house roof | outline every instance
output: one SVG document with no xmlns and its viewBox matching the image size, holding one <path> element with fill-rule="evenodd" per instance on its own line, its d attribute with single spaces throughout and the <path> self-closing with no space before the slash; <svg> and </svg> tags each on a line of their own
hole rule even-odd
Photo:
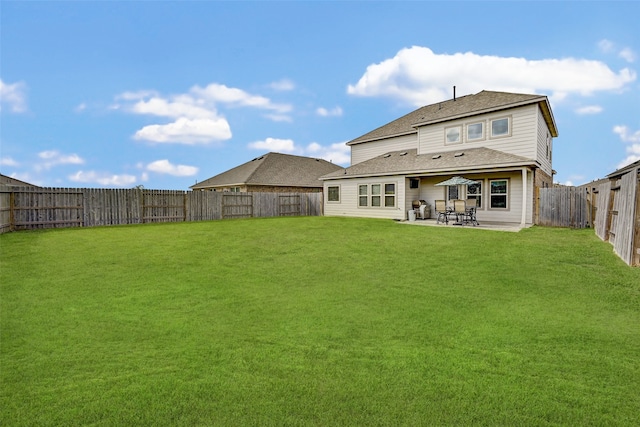
<svg viewBox="0 0 640 427">
<path fill-rule="evenodd" d="M 270 152 L 229 170 L 191 186 L 190 189 L 199 189 L 215 187 L 249 185 L 287 186 L 302 187 L 322 187 L 322 182 L 318 180 L 320 176 L 342 169 L 342 167 L 321 159 Z"/>
<path fill-rule="evenodd" d="M 640 168 L 640 160 L 638 160 L 622 168 L 621 168 L 606 176 L 606 178 L 612 178 L 621 176 L 633 170 L 633 169 Z"/>
<path fill-rule="evenodd" d="M 33 184 L 23 181 L 1 174 L 0 175 L 0 185 L 5 186 L 29 187 L 38 187 Z"/>
<path fill-rule="evenodd" d="M 348 178 L 405 174 L 410 175 L 435 175 L 451 173 L 461 173 L 465 171 L 472 171 L 529 166 L 536 166 L 536 162 L 531 159 L 483 147 L 469 149 L 432 153 L 418 155 L 416 149 L 396 151 L 387 153 L 348 167 L 343 170 L 324 175 L 321 179 L 326 180 Z"/>
<path fill-rule="evenodd" d="M 523 94 L 489 91 L 483 91 L 473 95 L 468 95 L 422 107 L 370 132 L 348 142 L 347 146 L 375 140 L 399 136 L 417 132 L 417 127 L 501 110 L 521 106 L 538 103 L 552 135 L 556 137 L 558 133 L 547 97 L 533 94 Z"/>
</svg>

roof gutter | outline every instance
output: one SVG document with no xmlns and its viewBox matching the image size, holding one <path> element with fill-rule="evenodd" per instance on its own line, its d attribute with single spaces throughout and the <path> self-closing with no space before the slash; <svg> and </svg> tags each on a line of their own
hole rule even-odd
<svg viewBox="0 0 640 427">
<path fill-rule="evenodd" d="M 488 168 L 473 166 L 445 168 L 428 170 L 403 171 L 357 174 L 346 174 L 341 176 L 327 177 L 321 177 L 320 179 L 324 181 L 341 179 L 362 178 L 403 175 L 424 176 L 432 176 L 455 173 L 461 172 L 486 173 L 501 172 L 515 170 L 519 170 L 523 167 L 528 167 L 537 168 L 539 167 L 535 161 L 531 161 L 529 162 L 517 162 L 500 165 Z"/>
</svg>

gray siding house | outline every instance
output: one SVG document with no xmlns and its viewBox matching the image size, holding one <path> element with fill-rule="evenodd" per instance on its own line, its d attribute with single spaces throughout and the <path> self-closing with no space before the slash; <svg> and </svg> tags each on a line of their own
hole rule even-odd
<svg viewBox="0 0 640 427">
<path fill-rule="evenodd" d="M 500 222 L 528 225 L 534 222 L 536 187 L 552 187 L 553 176 L 552 161 L 553 138 L 559 135 L 547 96 L 487 91 L 475 94 L 459 97 L 420 108 L 402 117 L 348 142 L 351 149 L 352 166 L 323 176 L 325 199 L 325 215 L 386 218 L 400 220 L 407 218 L 407 211 L 411 209 L 413 200 L 425 200 L 433 208 L 435 200 L 476 198 L 479 221 Z M 455 175 L 477 181 L 476 184 L 461 186 L 436 186 Z"/>
</svg>

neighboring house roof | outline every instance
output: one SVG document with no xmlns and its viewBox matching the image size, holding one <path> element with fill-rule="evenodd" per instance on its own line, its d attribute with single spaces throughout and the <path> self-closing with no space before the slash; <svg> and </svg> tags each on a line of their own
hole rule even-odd
<svg viewBox="0 0 640 427">
<path fill-rule="evenodd" d="M 417 149 L 404 150 L 387 153 L 362 162 L 339 171 L 328 174 L 322 177 L 323 180 L 371 176 L 376 176 L 406 174 L 442 174 L 454 172 L 459 172 L 484 169 L 529 166 L 535 166 L 536 162 L 531 159 L 483 147 L 468 149 L 417 155 Z"/>
<path fill-rule="evenodd" d="M 468 95 L 422 107 L 400 118 L 348 142 L 347 146 L 375 140 L 416 133 L 417 127 L 495 111 L 537 103 L 539 104 L 552 136 L 557 137 L 558 133 L 548 100 L 546 96 L 527 94 L 520 94 L 490 91 L 483 91 L 473 95 Z"/>
<path fill-rule="evenodd" d="M 640 160 L 637 161 L 632 163 L 622 168 L 621 168 L 606 176 L 606 178 L 612 178 L 617 177 L 623 175 L 636 168 L 640 167 Z"/>
<path fill-rule="evenodd" d="M 196 189 L 230 186 L 253 185 L 307 187 L 322 187 L 322 183 L 319 179 L 320 176 L 342 169 L 342 167 L 321 159 L 299 156 L 271 152 L 194 185 L 189 188 Z"/>
<path fill-rule="evenodd" d="M 14 178 L 1 174 L 0 175 L 0 185 L 7 186 L 29 187 L 37 187 L 37 186 Z"/>
</svg>

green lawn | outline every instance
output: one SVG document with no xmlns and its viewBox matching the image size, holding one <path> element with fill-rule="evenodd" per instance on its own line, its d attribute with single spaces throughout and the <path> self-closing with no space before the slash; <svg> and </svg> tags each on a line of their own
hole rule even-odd
<svg viewBox="0 0 640 427">
<path fill-rule="evenodd" d="M 533 227 L 517 233 L 464 229 L 406 226 L 385 220 L 312 217 L 262 219 L 10 233 L 0 236 L 0 424 L 4 426 L 89 425 L 99 426 L 218 425 L 372 426 L 377 425 L 608 425 L 638 425 L 640 402 L 640 269 L 627 267 L 592 231 Z"/>
</svg>

